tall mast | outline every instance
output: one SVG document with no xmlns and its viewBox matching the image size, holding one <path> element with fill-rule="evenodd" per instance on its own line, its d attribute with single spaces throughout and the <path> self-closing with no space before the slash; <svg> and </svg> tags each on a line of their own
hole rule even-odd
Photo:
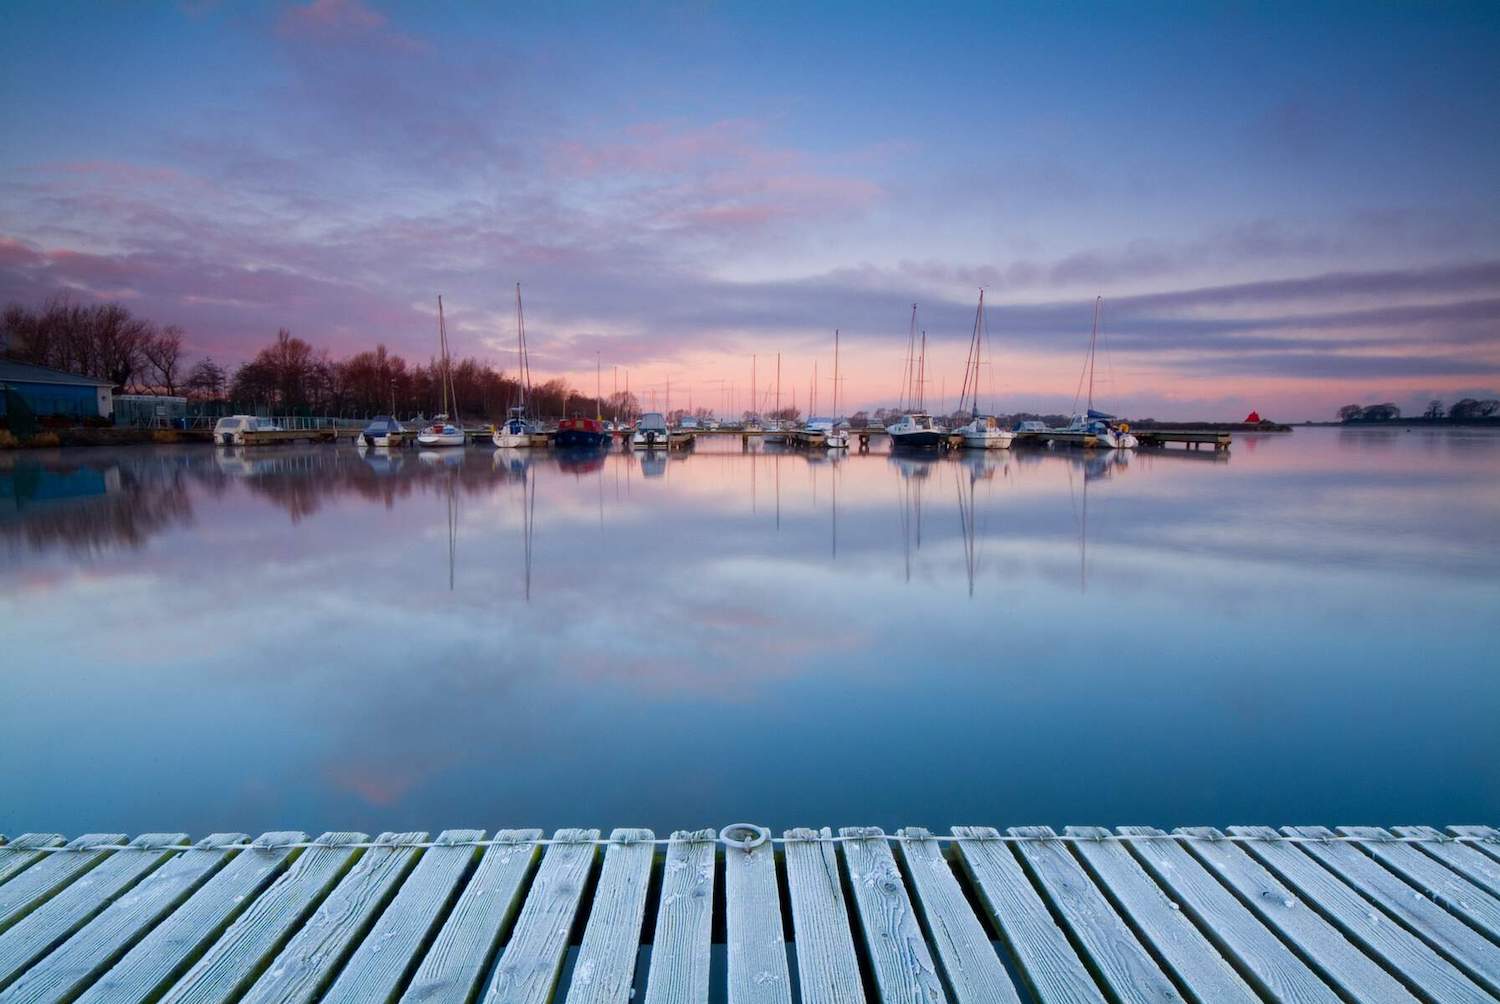
<svg viewBox="0 0 1500 1004">
<path fill-rule="evenodd" d="M 776 410 L 778 423 L 781 417 L 780 393 L 781 391 L 780 378 L 780 373 L 781 355 L 778 351 L 777 356 L 776 379 Z"/>
<path fill-rule="evenodd" d="M 600 353 L 596 350 L 596 421 L 602 420 L 602 405 L 600 400 L 602 393 L 602 384 L 600 366 Z"/>
<path fill-rule="evenodd" d="M 917 368 L 917 385 L 916 389 L 917 411 L 921 412 L 925 411 L 925 353 L 926 333 L 924 328 L 921 334 L 920 353 Z"/>
<path fill-rule="evenodd" d="M 833 385 L 832 410 L 832 418 L 836 425 L 838 418 L 837 401 L 839 374 L 839 330 L 836 328 L 835 337 L 835 359 Z"/>
<path fill-rule="evenodd" d="M 759 408 L 755 393 L 756 387 L 756 366 L 757 358 L 753 353 L 752 358 L 752 377 L 750 391 L 751 411 L 753 415 L 758 417 Z"/>
<path fill-rule="evenodd" d="M 813 379 L 810 387 L 808 419 L 812 419 L 816 410 L 816 391 L 818 368 L 818 363 L 815 358 L 814 365 Z"/>
<path fill-rule="evenodd" d="M 518 341 L 518 375 L 521 388 L 521 406 L 523 416 L 529 416 L 531 392 L 530 387 L 529 361 L 527 355 L 524 326 L 524 316 L 521 295 L 521 285 L 518 281 L 515 286 Z"/>
<path fill-rule="evenodd" d="M 1102 302 L 1102 296 L 1096 296 L 1093 318 L 1089 354 L 1088 400 L 1087 408 L 1092 411 L 1092 398 L 1094 379 L 1095 356 L 1099 316 Z"/>
<path fill-rule="evenodd" d="M 450 394 L 452 386 L 451 372 L 442 300 L 441 294 L 438 295 L 439 319 L 440 353 L 442 360 L 442 375 L 440 379 L 442 396 L 442 413 L 451 417 L 455 417 L 450 409 Z"/>
<path fill-rule="evenodd" d="M 909 407 L 915 400 L 912 383 L 915 376 L 916 328 L 917 305 L 914 301 L 912 311 L 909 330 L 908 352 L 906 356 L 903 372 L 900 407 L 902 411 L 913 410 Z"/>
</svg>

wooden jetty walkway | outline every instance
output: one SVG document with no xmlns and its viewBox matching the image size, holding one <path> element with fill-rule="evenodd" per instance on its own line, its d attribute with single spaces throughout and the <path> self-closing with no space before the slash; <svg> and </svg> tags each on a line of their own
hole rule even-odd
<svg viewBox="0 0 1500 1004">
<path fill-rule="evenodd" d="M 311 841 L 302 833 L 216 834 L 190 844 L 183 834 L 25 835 L 0 846 L 0 1002 L 488 1002 L 588 1004 L 797 1004 L 1064 1002 L 1476 1002 L 1500 1000 L 1500 831 L 1472 825 L 1441 832 L 1426 827 L 1151 830 L 958 827 L 941 838 L 921 829 L 792 829 L 773 841 L 759 827 L 679 832 L 658 842 L 648 830 L 559 830 L 546 840 L 538 830 L 448 830 L 431 841 L 424 833 L 328 833 Z"/>
</svg>

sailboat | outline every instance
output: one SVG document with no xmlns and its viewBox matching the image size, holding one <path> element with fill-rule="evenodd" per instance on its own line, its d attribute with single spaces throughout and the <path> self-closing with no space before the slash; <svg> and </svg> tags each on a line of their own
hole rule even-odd
<svg viewBox="0 0 1500 1004">
<path fill-rule="evenodd" d="M 1102 297 L 1096 297 L 1086 370 L 1088 387 L 1086 409 L 1084 413 L 1072 416 L 1069 426 L 1063 431 L 1091 439 L 1099 446 L 1114 449 L 1135 449 L 1138 445 L 1137 437 L 1129 432 L 1128 425 L 1118 422 L 1115 416 L 1093 409 L 1093 390 L 1099 317 L 1102 304 Z"/>
<path fill-rule="evenodd" d="M 796 445 L 803 448 L 820 448 L 826 445 L 826 434 L 831 424 L 829 419 L 813 417 L 816 409 L 817 361 L 815 361 L 808 403 L 808 419 L 794 432 L 794 440 Z"/>
<path fill-rule="evenodd" d="M 970 421 L 955 431 L 962 436 L 963 447 L 975 449 L 1008 449 L 1014 438 L 1014 432 L 1002 428 L 994 416 L 980 414 L 978 406 L 978 392 L 981 372 L 981 355 L 983 346 L 988 340 L 987 322 L 984 304 L 984 292 L 981 288 L 960 401 L 961 410 L 965 401 L 969 402 Z"/>
<path fill-rule="evenodd" d="M 837 412 L 839 341 L 839 333 L 836 329 L 835 338 L 835 354 L 833 404 L 833 417 L 810 417 L 798 436 L 799 443 L 811 447 L 821 447 L 829 449 L 848 449 L 848 434 L 846 429 L 841 428 Z"/>
<path fill-rule="evenodd" d="M 528 417 L 528 409 L 530 401 L 530 384 L 529 361 L 525 340 L 523 311 L 519 281 L 516 285 L 516 304 L 518 343 L 518 381 L 520 388 L 520 403 L 510 409 L 507 417 L 503 423 L 493 430 L 492 442 L 499 448 L 524 448 L 530 446 L 535 427 Z"/>
<path fill-rule="evenodd" d="M 917 345 L 916 336 L 917 304 L 914 303 L 909 334 L 909 346 L 906 369 L 907 386 L 904 390 L 904 402 L 910 409 L 887 430 L 894 449 L 935 449 L 945 441 L 948 432 L 924 410 L 925 358 L 925 330 L 922 334 L 920 354 L 914 354 Z"/>
<path fill-rule="evenodd" d="M 780 353 L 778 352 L 777 357 L 775 405 L 771 421 L 766 425 L 763 440 L 764 444 L 781 445 L 786 444 L 788 437 L 781 414 Z"/>
<path fill-rule="evenodd" d="M 465 435 L 457 416 L 457 405 L 452 376 L 452 371 L 441 295 L 438 299 L 439 317 L 439 338 L 442 361 L 442 411 L 435 418 L 433 423 L 417 435 L 417 443 L 424 447 L 462 447 L 465 443 Z"/>
</svg>

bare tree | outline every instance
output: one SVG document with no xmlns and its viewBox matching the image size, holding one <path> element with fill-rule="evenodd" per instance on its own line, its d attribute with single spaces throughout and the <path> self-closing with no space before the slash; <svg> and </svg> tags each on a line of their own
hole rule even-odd
<svg viewBox="0 0 1500 1004">
<path fill-rule="evenodd" d="M 193 366 L 187 377 L 186 388 L 190 395 L 203 400 L 217 401 L 222 399 L 227 388 L 228 380 L 225 370 L 210 357 L 205 357 Z"/>
<path fill-rule="evenodd" d="M 168 325 L 157 334 L 146 339 L 142 346 L 142 354 L 147 364 L 154 387 L 164 389 L 168 396 L 177 396 L 182 363 L 182 331 L 177 325 Z"/>
</svg>

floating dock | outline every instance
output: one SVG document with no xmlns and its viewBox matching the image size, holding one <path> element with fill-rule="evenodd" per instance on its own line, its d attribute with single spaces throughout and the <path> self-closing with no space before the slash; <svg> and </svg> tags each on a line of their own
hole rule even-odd
<svg viewBox="0 0 1500 1004">
<path fill-rule="evenodd" d="M 773 840 L 763 829 L 742 826 L 654 837 L 647 829 L 561 830 L 445 831 L 432 841 L 423 833 L 328 833 L 311 841 L 302 833 L 216 834 L 190 844 L 183 834 L 25 835 L 0 847 L 0 1001 L 492 1002 L 809 1004 L 1166 1001 L 1493 1001 L 1500 992 L 1500 832 L 1487 827 L 1297 828 L 1149 829 L 959 827 L 940 837 L 921 829 L 794 829 Z"/>
</svg>

